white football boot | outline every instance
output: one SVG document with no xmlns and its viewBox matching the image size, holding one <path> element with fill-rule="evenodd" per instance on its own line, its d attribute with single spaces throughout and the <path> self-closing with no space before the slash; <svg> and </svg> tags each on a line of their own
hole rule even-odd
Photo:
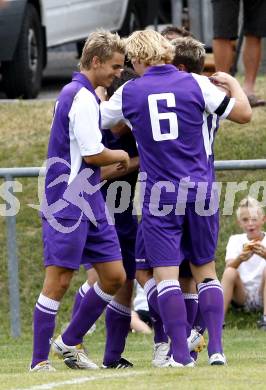
<svg viewBox="0 0 266 390">
<path fill-rule="evenodd" d="M 56 370 L 51 364 L 48 360 L 40 362 L 32 368 L 30 366 L 29 371 L 30 372 L 41 372 L 46 371 L 55 372 Z"/>
<path fill-rule="evenodd" d="M 212 354 L 209 358 L 209 364 L 213 366 L 216 365 L 226 365 L 226 358 L 224 354 L 218 353 L 214 353 L 216 354 Z"/>
<path fill-rule="evenodd" d="M 97 369 L 99 368 L 95 363 L 90 360 L 81 344 L 76 346 L 69 346 L 64 343 L 60 334 L 52 343 L 52 350 L 55 355 L 64 360 L 64 362 L 69 368 L 74 369 Z"/>
<path fill-rule="evenodd" d="M 156 367 L 164 367 L 166 363 L 169 359 L 168 353 L 169 351 L 169 344 L 165 342 L 160 342 L 162 343 L 155 343 L 154 346 L 153 357 L 152 361 L 152 365 Z"/>
<path fill-rule="evenodd" d="M 168 367 L 185 368 L 193 368 L 195 367 L 195 363 L 196 362 L 192 361 L 187 364 L 184 364 L 176 362 L 173 358 L 173 356 L 171 356 L 168 360 L 163 367 Z"/>
</svg>

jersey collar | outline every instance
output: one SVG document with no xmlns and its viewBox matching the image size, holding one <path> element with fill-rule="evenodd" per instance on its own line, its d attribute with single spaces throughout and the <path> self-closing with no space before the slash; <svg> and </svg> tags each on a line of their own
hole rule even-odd
<svg viewBox="0 0 266 390">
<path fill-rule="evenodd" d="M 153 74 L 161 74 L 170 73 L 174 71 L 178 71 L 176 67 L 171 64 L 164 64 L 166 65 L 162 65 L 152 66 L 148 67 L 143 76 L 145 76 Z"/>
<path fill-rule="evenodd" d="M 80 83 L 91 92 L 92 92 L 95 97 L 96 98 L 98 103 L 101 102 L 96 94 L 94 89 L 91 83 L 85 75 L 79 72 L 73 72 L 72 81 L 76 81 Z"/>
</svg>

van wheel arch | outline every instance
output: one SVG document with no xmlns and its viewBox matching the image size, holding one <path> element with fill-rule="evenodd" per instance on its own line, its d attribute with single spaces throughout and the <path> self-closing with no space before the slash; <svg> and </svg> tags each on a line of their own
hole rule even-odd
<svg viewBox="0 0 266 390">
<path fill-rule="evenodd" d="M 2 68 L 3 88 L 8 98 L 14 98 L 21 97 L 27 99 L 34 98 L 38 95 L 41 85 L 42 72 L 45 61 L 45 53 L 43 31 L 39 14 L 35 7 L 29 2 L 26 7 L 21 29 L 15 52 L 12 61 L 7 61 L 2 63 Z"/>
</svg>

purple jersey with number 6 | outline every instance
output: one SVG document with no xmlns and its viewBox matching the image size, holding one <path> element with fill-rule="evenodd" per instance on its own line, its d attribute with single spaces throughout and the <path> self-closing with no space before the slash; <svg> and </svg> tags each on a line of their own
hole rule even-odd
<svg viewBox="0 0 266 390">
<path fill-rule="evenodd" d="M 207 77 L 179 71 L 172 65 L 150 66 L 142 77 L 130 81 L 117 90 L 110 100 L 101 104 L 102 123 L 104 127 L 111 126 L 119 120 L 125 120 L 131 128 L 137 141 L 140 159 L 140 168 L 147 173 L 147 181 L 144 198 L 146 202 L 151 202 L 151 195 L 159 194 L 161 203 L 176 203 L 180 181 L 185 178 L 189 178 L 189 187 L 187 201 L 194 202 L 196 198 L 198 183 L 205 182 L 207 189 L 204 197 L 210 198 L 211 192 L 211 186 L 214 176 L 212 170 L 213 161 L 209 159 L 212 154 L 212 138 L 208 124 L 208 118 L 210 114 L 216 114 L 222 118 L 226 118 L 234 105 L 235 99 L 230 99 L 221 91 L 211 83 Z"/>
</svg>

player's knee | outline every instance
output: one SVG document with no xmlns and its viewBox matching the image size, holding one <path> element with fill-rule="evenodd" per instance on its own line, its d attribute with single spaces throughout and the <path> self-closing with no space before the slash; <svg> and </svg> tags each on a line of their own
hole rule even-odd
<svg viewBox="0 0 266 390">
<path fill-rule="evenodd" d="M 117 276 L 113 278 L 113 285 L 117 287 L 117 290 L 123 286 L 126 282 L 126 272 L 123 270 L 121 270 L 119 274 L 115 275 Z"/>
<path fill-rule="evenodd" d="M 119 271 L 121 272 L 114 274 L 116 275 L 111 275 L 111 277 L 103 282 L 104 286 L 104 290 L 110 294 L 113 295 L 123 286 L 126 281 L 126 274 L 124 270 Z"/>
<path fill-rule="evenodd" d="M 62 299 L 69 286 L 71 278 L 63 277 L 61 274 L 61 276 L 54 278 L 46 278 L 43 286 L 42 293 L 49 298 L 59 301 Z"/>
<path fill-rule="evenodd" d="M 71 279 L 71 278 L 68 274 L 64 274 L 60 276 L 59 284 L 58 285 L 58 289 L 59 289 L 64 293 L 66 292 L 69 287 Z"/>
</svg>

